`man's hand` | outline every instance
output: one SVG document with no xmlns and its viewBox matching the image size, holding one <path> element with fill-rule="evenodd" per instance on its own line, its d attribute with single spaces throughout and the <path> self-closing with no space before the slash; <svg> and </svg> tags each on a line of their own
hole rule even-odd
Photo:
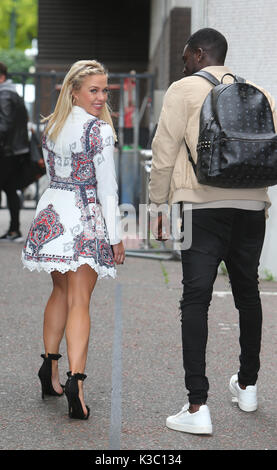
<svg viewBox="0 0 277 470">
<path fill-rule="evenodd" d="M 123 264 L 125 259 L 125 251 L 124 246 L 122 240 L 120 243 L 113 245 L 112 246 L 113 253 L 114 257 L 114 260 L 116 264 Z"/>
<path fill-rule="evenodd" d="M 158 216 L 154 218 L 153 222 L 151 224 L 151 230 L 155 238 L 160 241 L 165 241 L 169 239 L 170 235 L 170 226 L 169 221 L 166 215 L 164 214 L 159 214 Z"/>
</svg>

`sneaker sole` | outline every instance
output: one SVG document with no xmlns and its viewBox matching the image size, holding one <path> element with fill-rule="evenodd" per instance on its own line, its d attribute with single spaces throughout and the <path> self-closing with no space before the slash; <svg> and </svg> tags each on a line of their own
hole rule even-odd
<svg viewBox="0 0 277 470">
<path fill-rule="evenodd" d="M 176 424 L 172 423 L 167 420 L 166 421 L 166 426 L 170 429 L 177 431 L 185 432 L 195 434 L 212 434 L 212 425 L 201 426 L 187 425 Z"/>
<path fill-rule="evenodd" d="M 230 383 L 229 385 L 229 389 L 231 393 L 233 396 L 233 402 L 236 402 L 241 410 L 247 412 L 251 412 L 256 411 L 258 407 L 258 403 L 253 404 L 251 405 L 244 403 L 241 401 L 239 401 L 236 391 L 232 385 Z"/>
</svg>

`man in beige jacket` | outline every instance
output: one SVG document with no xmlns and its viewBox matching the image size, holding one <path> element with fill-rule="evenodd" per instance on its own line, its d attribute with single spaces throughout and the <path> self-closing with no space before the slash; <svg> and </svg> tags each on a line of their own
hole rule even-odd
<svg viewBox="0 0 277 470">
<path fill-rule="evenodd" d="M 227 73 L 233 73 L 224 64 L 227 51 L 227 42 L 222 34 L 210 28 L 205 28 L 193 34 L 188 41 L 183 52 L 184 70 L 185 78 L 173 83 L 166 93 L 157 129 L 152 146 L 153 155 L 149 189 L 151 202 L 158 205 L 184 202 L 192 206 L 192 220 L 191 227 L 184 227 L 184 232 L 191 230 L 192 240 L 190 248 L 181 251 L 183 272 L 183 295 L 180 303 L 182 328 L 183 362 L 185 373 L 185 380 L 189 401 L 178 414 L 168 417 L 166 423 L 169 428 L 185 432 L 209 434 L 213 432 L 209 409 L 206 404 L 209 385 L 205 370 L 206 366 L 207 318 L 215 279 L 220 262 L 224 259 L 229 275 L 236 307 L 239 311 L 240 325 L 240 365 L 238 374 L 233 375 L 230 381 L 229 388 L 242 410 L 249 412 L 257 409 L 257 388 L 256 384 L 260 363 L 259 359 L 261 338 L 262 310 L 258 287 L 258 266 L 264 239 L 265 225 L 265 211 L 270 204 L 266 188 L 256 189 L 225 189 L 202 185 L 198 183 L 188 156 L 186 143 L 190 149 L 193 159 L 197 160 L 196 146 L 198 141 L 200 112 L 203 103 L 213 85 L 203 78 L 192 75 L 202 69 L 213 75 L 219 80 Z M 268 99 L 274 114 L 275 125 L 277 129 L 277 122 L 273 99 L 266 91 L 262 90 Z M 163 239 L 160 216 L 157 220 L 158 239 Z M 223 81 L 227 83 L 234 80 L 228 75 Z"/>
</svg>

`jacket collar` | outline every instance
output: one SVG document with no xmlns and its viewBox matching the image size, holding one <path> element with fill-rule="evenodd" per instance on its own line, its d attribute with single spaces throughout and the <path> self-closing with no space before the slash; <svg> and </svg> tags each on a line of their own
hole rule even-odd
<svg viewBox="0 0 277 470">
<path fill-rule="evenodd" d="M 218 79 L 221 79 L 223 75 L 228 73 L 233 74 L 230 68 L 224 65 L 225 66 L 208 66 L 202 69 L 202 71 L 204 71 L 208 72 L 213 75 Z"/>
</svg>

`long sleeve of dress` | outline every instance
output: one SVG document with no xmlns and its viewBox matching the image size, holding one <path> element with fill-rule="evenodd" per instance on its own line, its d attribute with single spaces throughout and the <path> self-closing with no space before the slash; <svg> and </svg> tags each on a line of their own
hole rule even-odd
<svg viewBox="0 0 277 470">
<path fill-rule="evenodd" d="M 112 245 L 119 243 L 122 237 L 121 232 L 120 211 L 118 205 L 118 187 L 116 179 L 116 175 L 114 161 L 114 139 L 111 127 L 108 124 L 100 127 L 101 136 L 102 140 L 101 151 L 94 156 L 94 162 L 96 174 L 97 186 L 97 195 L 102 208 L 102 212 L 105 220 L 111 246 Z"/>
</svg>

